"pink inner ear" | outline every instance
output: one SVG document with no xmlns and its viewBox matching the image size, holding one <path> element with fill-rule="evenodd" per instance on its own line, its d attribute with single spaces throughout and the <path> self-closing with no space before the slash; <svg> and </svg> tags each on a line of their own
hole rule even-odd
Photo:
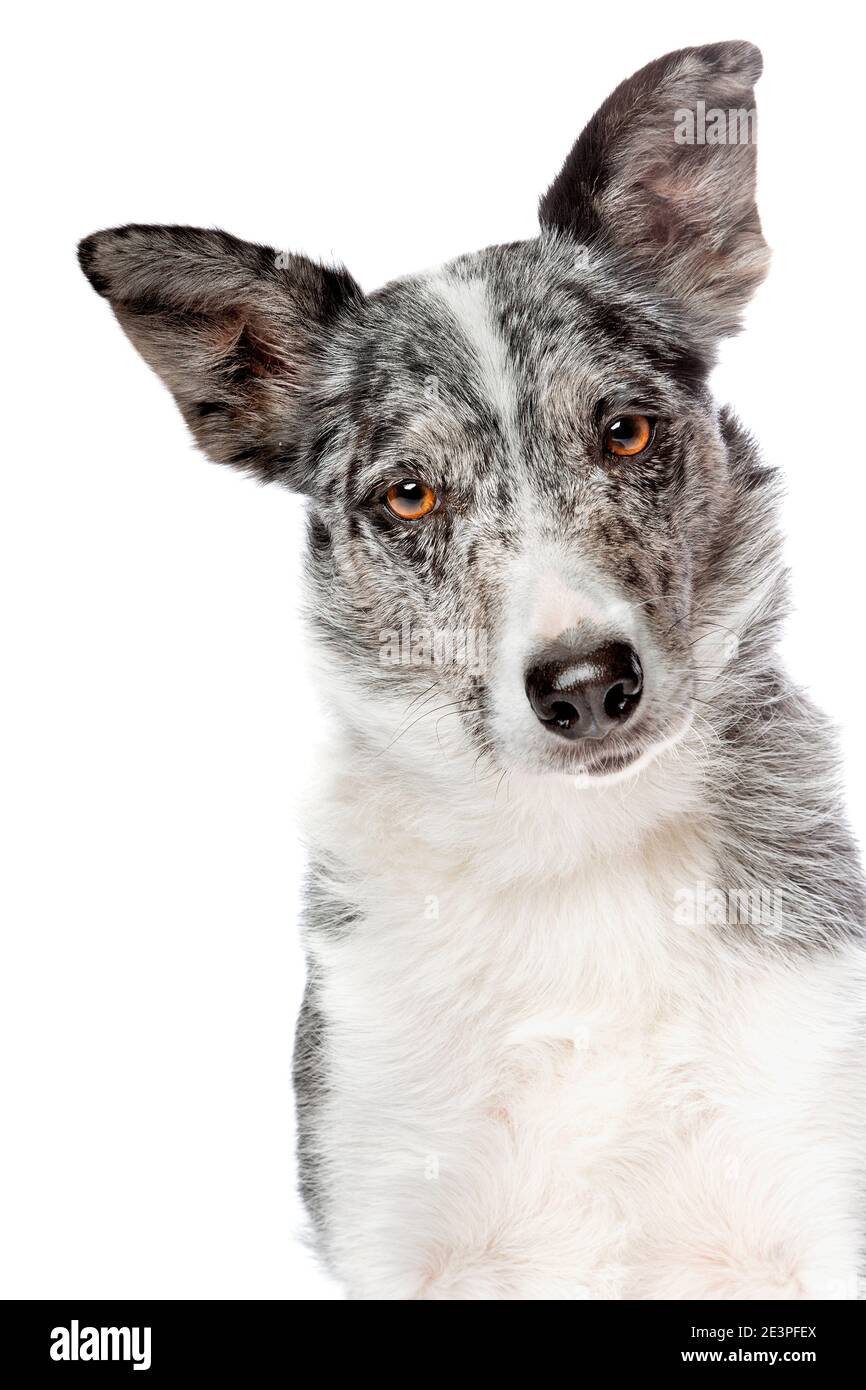
<svg viewBox="0 0 866 1390">
<path fill-rule="evenodd" d="M 262 324 L 248 320 L 243 326 L 235 347 L 235 352 L 244 362 L 250 374 L 259 377 L 273 377 L 289 373 L 291 369 L 279 346 L 274 343 L 272 335 L 267 334 Z"/>
<path fill-rule="evenodd" d="M 215 313 L 208 318 L 207 336 L 209 343 L 221 354 L 228 353 L 234 349 L 245 327 L 246 317 L 238 308 Z"/>
<path fill-rule="evenodd" d="M 686 155 L 681 152 L 671 161 L 658 162 L 648 170 L 634 191 L 636 201 L 646 203 L 647 230 L 652 241 L 657 247 L 665 247 L 687 239 L 712 225 L 717 218 L 724 218 L 725 209 L 717 204 L 719 189 L 706 160 L 690 150 Z"/>
<path fill-rule="evenodd" d="M 214 350 L 221 358 L 232 361 L 238 370 L 252 377 L 263 378 L 291 375 L 291 366 L 261 319 L 248 311 L 231 309 L 213 317 L 208 333 L 208 338 Z"/>
</svg>

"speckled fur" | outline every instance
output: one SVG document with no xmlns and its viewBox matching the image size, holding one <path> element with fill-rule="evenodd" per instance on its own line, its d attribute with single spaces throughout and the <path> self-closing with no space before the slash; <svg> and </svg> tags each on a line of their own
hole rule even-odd
<svg viewBox="0 0 866 1390">
<path fill-rule="evenodd" d="M 750 109 L 761 55 L 737 42 L 668 54 L 621 85 L 592 120 L 542 201 L 538 239 L 490 248 L 365 296 L 348 274 L 198 229 L 125 227 L 82 242 L 82 266 L 143 355 L 165 380 L 209 456 L 303 491 L 309 499 L 307 602 L 313 651 L 332 705 L 331 740 L 307 820 L 312 857 L 305 931 L 310 970 L 296 1053 L 302 1181 L 319 1251 L 352 1298 L 443 1299 L 856 1297 L 864 1242 L 864 884 L 839 802 L 835 745 L 825 721 L 780 670 L 776 647 L 787 598 L 777 525 L 778 479 L 732 414 L 716 406 L 706 386 L 719 338 L 733 331 L 768 262 L 754 201 L 755 147 L 674 144 L 674 111 L 692 104 Z M 532 655 L 564 633 L 576 641 L 628 640 L 641 654 L 646 684 L 637 715 L 598 744 L 566 743 L 537 723 L 522 681 Z M 392 632 L 483 633 L 485 661 L 438 653 L 427 665 L 383 663 L 383 639 Z M 610 458 L 600 445 L 606 421 L 636 411 L 658 421 L 650 448 L 638 462 Z M 417 524 L 397 522 L 381 503 L 389 483 L 414 475 L 436 487 L 442 506 Z M 682 904 L 710 893 L 748 903 L 769 894 L 774 915 L 683 918 Z"/>
</svg>

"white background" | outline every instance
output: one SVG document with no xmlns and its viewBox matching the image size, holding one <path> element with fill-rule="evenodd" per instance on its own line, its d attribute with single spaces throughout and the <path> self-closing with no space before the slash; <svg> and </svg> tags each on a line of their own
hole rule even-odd
<svg viewBox="0 0 866 1390">
<path fill-rule="evenodd" d="M 365 288 L 486 244 L 534 234 L 536 202 L 591 112 L 624 75 L 671 48 L 733 37 L 758 41 L 766 60 L 760 91 L 759 203 L 775 263 L 742 337 L 729 344 L 716 382 L 788 478 L 787 519 L 797 610 L 787 641 L 788 664 L 843 727 L 849 802 L 856 827 L 866 829 L 863 624 L 862 189 L 862 41 L 852 7 L 822 3 L 802 26 L 785 5 L 563 4 L 166 4 L 45 6 L 14 22 L 3 97 L 8 154 L 3 266 L 4 448 L 2 513 L 3 893 L 0 1294 L 15 1297 L 337 1297 L 297 1238 L 301 1212 L 294 1194 L 290 1048 L 304 971 L 294 928 L 302 860 L 293 811 L 320 711 L 304 676 L 297 604 L 301 503 L 207 463 L 195 451 L 169 396 L 134 353 L 75 265 L 78 237 L 127 220 L 218 225 L 251 239 L 346 263 Z"/>
</svg>

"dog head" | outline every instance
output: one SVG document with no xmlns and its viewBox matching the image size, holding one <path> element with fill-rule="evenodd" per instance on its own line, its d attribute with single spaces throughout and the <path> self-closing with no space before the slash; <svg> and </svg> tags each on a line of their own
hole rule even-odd
<svg viewBox="0 0 866 1390">
<path fill-rule="evenodd" d="M 329 688 L 338 714 L 363 738 L 374 738 L 369 710 L 406 713 L 428 739 L 431 724 L 450 716 L 465 746 L 501 767 L 605 776 L 638 764 L 688 726 L 701 677 L 699 627 L 718 616 L 718 593 L 736 591 L 744 509 L 755 480 L 709 396 L 706 382 L 721 338 L 738 330 L 742 309 L 765 274 L 768 257 L 755 206 L 754 85 L 762 65 L 755 47 L 735 42 L 679 51 L 653 62 L 617 88 L 584 130 L 540 205 L 541 233 L 534 241 L 492 247 L 365 296 L 349 274 L 210 230 L 132 225 L 92 235 L 80 245 L 81 266 L 140 352 L 168 385 L 199 444 L 211 458 L 302 491 L 309 500 L 309 609 L 318 644 L 333 668 Z"/>
</svg>

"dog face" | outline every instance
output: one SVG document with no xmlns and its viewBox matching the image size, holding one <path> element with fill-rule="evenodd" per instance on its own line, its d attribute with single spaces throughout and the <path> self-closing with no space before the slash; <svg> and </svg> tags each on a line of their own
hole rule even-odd
<svg viewBox="0 0 866 1390">
<path fill-rule="evenodd" d="M 366 738 L 416 703 L 419 719 L 452 717 L 466 746 L 500 767 L 606 776 L 636 765 L 687 727 L 702 674 L 695 634 L 716 606 L 720 576 L 737 588 L 732 553 L 742 541 L 750 479 L 739 472 L 705 384 L 719 338 L 737 330 L 741 309 L 765 273 L 767 260 L 754 202 L 753 86 L 761 58 L 749 44 L 729 43 L 669 54 L 621 85 L 590 122 L 541 204 L 541 235 L 534 241 L 491 248 L 365 296 L 348 274 L 195 228 L 126 227 L 82 242 L 81 264 L 139 350 L 169 385 L 198 441 L 213 458 L 299 489 L 309 498 L 309 612 L 339 716 Z"/>
</svg>

